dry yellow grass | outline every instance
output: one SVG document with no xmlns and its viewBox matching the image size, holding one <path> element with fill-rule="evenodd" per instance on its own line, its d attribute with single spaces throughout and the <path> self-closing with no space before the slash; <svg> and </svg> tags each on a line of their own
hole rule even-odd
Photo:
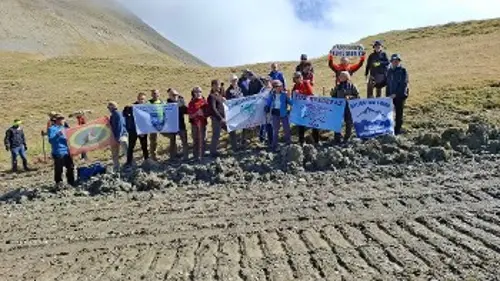
<svg viewBox="0 0 500 281">
<path fill-rule="evenodd" d="M 157 88 L 164 91 L 171 86 L 187 96 L 193 86 L 199 85 L 207 89 L 211 79 L 216 78 L 226 81 L 231 71 L 239 74 L 242 69 L 249 68 L 262 75 L 266 75 L 269 70 L 269 64 L 250 65 L 227 68 L 187 67 L 175 62 L 169 57 L 149 54 L 140 56 L 118 55 L 106 58 L 94 57 L 64 57 L 47 59 L 33 55 L 14 53 L 1 53 L 0 58 L 0 93 L 5 101 L 0 104 L 1 115 L 0 120 L 5 129 L 15 117 L 24 119 L 31 157 L 41 153 L 41 140 L 39 133 L 46 123 L 46 113 L 52 110 L 60 111 L 66 114 L 79 109 L 94 109 L 94 118 L 107 114 L 105 107 L 107 100 L 116 100 L 121 106 L 134 101 L 137 92 Z M 411 92 L 408 107 L 408 127 L 431 127 L 451 125 L 469 121 L 470 116 L 480 116 L 499 123 L 498 110 L 500 106 L 500 90 L 499 86 L 500 60 L 498 53 L 500 49 L 500 20 L 497 19 L 386 33 L 361 40 L 366 47 L 375 38 L 385 40 L 389 54 L 395 52 L 400 53 L 410 74 Z M 323 87 L 328 91 L 333 83 L 333 75 L 327 64 L 326 57 L 313 60 L 317 81 L 316 92 L 320 94 Z M 281 67 L 290 81 L 296 62 L 282 62 Z M 365 92 L 364 74 L 361 69 L 355 76 L 354 82 Z M 4 153 L 0 159 L 4 166 L 8 165 L 8 154 Z"/>
</svg>

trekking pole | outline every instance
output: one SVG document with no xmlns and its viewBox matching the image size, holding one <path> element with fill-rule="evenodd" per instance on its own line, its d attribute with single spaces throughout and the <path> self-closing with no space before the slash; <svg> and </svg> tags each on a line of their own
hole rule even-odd
<svg viewBox="0 0 500 281">
<path fill-rule="evenodd" d="M 42 143 L 42 149 L 44 157 L 44 161 L 45 163 L 47 162 L 47 158 L 45 146 L 45 138 L 43 130 L 41 131 Z"/>
</svg>

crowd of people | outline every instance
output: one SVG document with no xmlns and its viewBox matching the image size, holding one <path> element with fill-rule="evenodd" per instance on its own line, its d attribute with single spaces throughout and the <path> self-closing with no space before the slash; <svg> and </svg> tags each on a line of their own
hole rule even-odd
<svg viewBox="0 0 500 281">
<path fill-rule="evenodd" d="M 260 76 L 249 70 L 244 70 L 241 76 L 231 74 L 227 90 L 219 80 L 212 80 L 206 98 L 201 87 L 194 87 L 191 91 L 191 98 L 188 103 L 175 89 L 167 89 L 168 99 L 162 100 L 159 90 L 152 90 L 150 99 L 145 93 L 139 93 L 135 102 L 126 106 L 121 113 L 116 102 L 109 102 L 107 106 L 110 113 L 110 124 L 115 143 L 111 148 L 114 172 L 120 171 L 120 150 L 126 155 L 126 167 L 133 164 L 135 148 L 139 140 L 143 159 L 157 159 L 158 135 L 166 136 L 170 140 L 169 152 L 170 158 L 178 158 L 176 138 L 181 140 L 183 160 L 189 159 L 188 134 L 184 116 L 188 116 L 191 129 L 192 145 L 192 153 L 195 160 L 200 160 L 208 149 L 210 157 L 218 157 L 220 135 L 226 128 L 224 101 L 263 93 L 267 95 L 265 110 L 269 117 L 267 123 L 258 128 L 259 141 L 267 143 L 272 152 L 278 150 L 279 131 L 283 128 L 284 140 L 287 144 L 291 144 L 291 128 L 289 120 L 289 107 L 293 105 L 292 94 L 314 95 L 314 68 L 304 53 L 293 74 L 293 82 L 290 86 L 276 63 L 271 64 L 270 73 L 266 76 Z M 348 100 L 360 98 L 360 93 L 350 78 L 366 63 L 365 73 L 367 84 L 367 98 L 378 97 L 382 97 L 382 89 L 386 87 L 386 96 L 393 99 L 395 118 L 395 134 L 403 133 L 402 129 L 404 104 L 409 93 L 408 86 L 408 73 L 401 63 L 400 54 L 386 55 L 381 41 L 375 41 L 372 46 L 374 51 L 367 58 L 365 52 L 357 63 L 351 63 L 347 57 L 340 58 L 340 63 L 336 63 L 332 53 L 328 58 L 328 65 L 335 74 L 334 84 L 330 96 Z M 134 104 L 143 104 L 162 105 L 166 103 L 177 103 L 179 111 L 179 129 L 178 133 L 138 135 L 132 109 Z M 74 166 L 64 131 L 68 126 L 62 114 L 51 112 L 46 134 L 52 149 L 52 156 L 54 163 L 54 179 L 57 184 L 62 182 L 63 168 L 66 168 L 67 183 L 71 185 L 75 185 Z M 29 169 L 25 152 L 27 148 L 20 120 L 16 120 L 5 136 L 5 148 L 12 153 L 12 170 L 17 172 L 17 156 L 21 157 L 25 169 Z M 246 144 L 257 132 L 253 129 L 244 129 L 239 132 L 233 131 L 229 132 L 229 143 L 235 152 Z M 346 142 L 352 136 L 353 122 L 347 105 L 344 114 L 345 134 L 335 133 L 334 141 L 339 144 Z M 299 143 L 304 144 L 307 127 L 297 126 Z M 84 111 L 72 114 L 77 118 L 79 125 L 86 124 Z M 319 143 L 320 130 L 312 129 L 312 138 L 315 143 Z M 211 128 L 211 140 L 207 143 L 207 127 L 210 122 Z M 84 153 L 82 159 L 88 158 Z M 161 109 L 157 114 L 163 114 Z"/>
</svg>

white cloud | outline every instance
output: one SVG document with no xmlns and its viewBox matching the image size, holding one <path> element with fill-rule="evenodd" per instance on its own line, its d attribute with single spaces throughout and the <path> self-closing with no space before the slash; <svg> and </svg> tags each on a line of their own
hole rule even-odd
<svg viewBox="0 0 500 281">
<path fill-rule="evenodd" d="M 325 55 L 333 44 L 354 42 L 363 37 L 390 30 L 407 28 L 474 19 L 492 18 L 500 16 L 500 0 L 421 0 L 417 1 L 383 0 L 365 0 L 349 1 L 327 0 L 310 0 L 325 12 L 318 13 L 311 9 L 311 5 L 306 5 L 308 16 L 297 17 L 298 3 L 305 3 L 301 0 L 118 0 L 167 38 L 206 62 L 214 66 L 225 66 L 279 60 L 297 60 L 301 53 L 307 53 L 311 58 Z M 320 18 L 324 24 L 320 24 L 311 18 Z"/>
</svg>

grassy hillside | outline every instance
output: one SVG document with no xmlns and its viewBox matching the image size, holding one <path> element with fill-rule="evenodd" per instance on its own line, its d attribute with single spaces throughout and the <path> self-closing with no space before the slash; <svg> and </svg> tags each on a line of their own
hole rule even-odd
<svg viewBox="0 0 500 281">
<path fill-rule="evenodd" d="M 44 126 L 47 112 L 55 110 L 67 113 L 80 109 L 93 109 L 95 118 L 106 113 L 106 100 L 117 100 L 121 106 L 133 101 L 137 92 L 157 88 L 164 92 L 170 87 L 176 88 L 186 95 L 193 86 L 200 85 L 207 90 L 211 78 L 218 78 L 226 81 L 232 71 L 240 72 L 243 68 L 249 68 L 264 76 L 268 71 L 268 64 L 253 65 L 229 68 L 189 67 L 175 61 L 170 57 L 153 54 L 133 55 L 117 55 L 106 58 L 84 57 L 44 58 L 26 54 L 5 52 L 0 55 L 0 93 L 4 99 L 0 109 L 3 113 L 0 120 L 5 129 L 15 117 L 24 119 L 31 149 L 30 154 L 35 155 L 40 153 L 41 143 L 39 132 Z M 500 48 L 500 19 L 479 21 L 402 31 L 396 31 L 378 35 L 361 40 L 367 47 L 374 38 L 385 40 L 389 53 L 397 52 L 402 55 L 403 62 L 409 70 L 411 83 L 407 127 L 412 128 L 428 128 L 437 129 L 469 122 L 471 118 L 484 118 L 496 123 L 500 122 L 500 58 L 497 53 Z M 316 93 L 321 94 L 323 86 L 328 91 L 333 82 L 332 71 L 328 68 L 326 57 L 313 60 L 317 79 Z M 283 62 L 281 66 L 290 81 L 296 62 Z M 355 75 L 355 80 L 365 96 L 364 73 L 360 72 Z M 8 155 L 4 152 L 2 163 L 6 164 Z"/>
</svg>

